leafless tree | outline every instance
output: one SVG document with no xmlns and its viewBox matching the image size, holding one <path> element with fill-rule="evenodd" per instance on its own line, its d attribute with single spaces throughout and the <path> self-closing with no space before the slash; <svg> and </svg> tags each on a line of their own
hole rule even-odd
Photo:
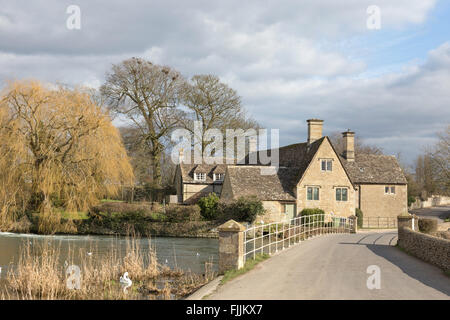
<svg viewBox="0 0 450 320">
<path fill-rule="evenodd" d="M 357 136 L 355 138 L 355 154 L 369 154 L 382 155 L 383 153 L 382 149 L 377 146 L 365 144 L 363 140 Z M 342 154 L 344 150 L 344 140 L 341 133 L 337 132 L 333 132 L 330 136 L 332 143 L 338 154 Z"/>
<path fill-rule="evenodd" d="M 226 143 L 226 129 L 241 129 L 245 130 L 259 127 L 256 121 L 247 117 L 241 103 L 241 99 L 235 90 L 231 88 L 226 84 L 220 81 L 219 77 L 212 75 L 196 75 L 191 78 L 190 82 L 185 84 L 183 93 L 183 104 L 188 108 L 190 112 L 186 118 L 182 121 L 183 126 L 190 131 L 194 136 L 194 121 L 201 123 L 201 129 L 200 136 L 194 138 L 201 143 L 197 146 L 202 154 L 207 146 L 214 141 L 205 136 L 207 130 L 215 128 L 222 132 L 224 146 Z"/>
<path fill-rule="evenodd" d="M 139 133 L 142 143 L 149 151 L 151 161 L 153 182 L 156 186 L 161 184 L 161 155 L 164 149 L 163 140 L 178 123 L 184 114 L 178 108 L 184 80 L 180 73 L 167 66 L 161 66 L 139 58 L 131 58 L 113 66 L 100 90 L 106 101 L 114 112 L 125 117 L 130 120 Z"/>
</svg>

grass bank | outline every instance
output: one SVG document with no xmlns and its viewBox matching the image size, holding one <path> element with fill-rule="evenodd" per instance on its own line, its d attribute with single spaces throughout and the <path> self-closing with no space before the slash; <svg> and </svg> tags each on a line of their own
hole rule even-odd
<svg viewBox="0 0 450 320">
<path fill-rule="evenodd" d="M 270 255 L 266 254 L 259 254 L 255 256 L 255 259 L 251 259 L 247 260 L 243 267 L 244 268 L 238 269 L 230 270 L 226 272 L 221 280 L 222 285 L 231 280 L 253 269 L 256 265 L 270 257 Z"/>
</svg>

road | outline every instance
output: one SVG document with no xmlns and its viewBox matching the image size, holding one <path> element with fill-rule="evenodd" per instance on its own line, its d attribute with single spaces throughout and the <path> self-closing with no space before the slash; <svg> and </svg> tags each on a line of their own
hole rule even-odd
<svg viewBox="0 0 450 320">
<path fill-rule="evenodd" d="M 438 221 L 438 223 L 442 223 L 444 218 L 446 218 L 450 217 L 450 206 L 438 206 L 440 207 L 435 207 L 418 209 L 410 210 L 410 213 L 416 214 L 417 216 L 427 218 L 436 218 Z"/>
<path fill-rule="evenodd" d="M 229 300 L 252 299 L 262 300 L 269 299 L 427 299 L 450 299 L 450 278 L 437 268 L 405 253 L 395 246 L 397 239 L 397 231 L 379 233 L 375 232 L 368 233 L 327 235 L 305 241 L 275 255 L 269 259 L 259 264 L 251 271 L 220 286 L 208 299 L 225 299 Z M 366 269 L 371 265 L 379 266 L 381 285 L 380 289 L 369 290 L 366 283 L 369 276 Z"/>
</svg>

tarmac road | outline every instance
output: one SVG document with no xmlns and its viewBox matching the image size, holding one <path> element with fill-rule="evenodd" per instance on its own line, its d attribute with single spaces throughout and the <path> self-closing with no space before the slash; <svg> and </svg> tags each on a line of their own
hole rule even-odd
<svg viewBox="0 0 450 320">
<path fill-rule="evenodd" d="M 440 269 L 405 253 L 395 246 L 397 239 L 397 231 L 379 232 L 328 235 L 307 240 L 275 255 L 269 259 L 259 264 L 251 271 L 220 286 L 208 299 L 225 299 L 229 300 L 252 299 L 262 300 L 267 299 L 424 299 L 445 299 L 450 300 L 450 277 L 445 275 Z M 380 271 L 380 289 L 367 289 L 367 279 L 372 275 L 367 272 L 367 268 L 372 265 L 378 266 Z"/>
</svg>

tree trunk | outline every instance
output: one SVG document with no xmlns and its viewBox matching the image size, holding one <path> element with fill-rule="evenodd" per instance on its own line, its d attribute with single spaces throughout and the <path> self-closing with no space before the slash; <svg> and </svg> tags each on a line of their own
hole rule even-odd
<svg viewBox="0 0 450 320">
<path fill-rule="evenodd" d="M 152 169 L 153 183 L 156 187 L 160 187 L 161 185 L 161 166 L 160 162 L 161 156 L 161 152 L 159 147 L 156 148 L 155 147 L 151 154 L 152 160 Z"/>
</svg>

